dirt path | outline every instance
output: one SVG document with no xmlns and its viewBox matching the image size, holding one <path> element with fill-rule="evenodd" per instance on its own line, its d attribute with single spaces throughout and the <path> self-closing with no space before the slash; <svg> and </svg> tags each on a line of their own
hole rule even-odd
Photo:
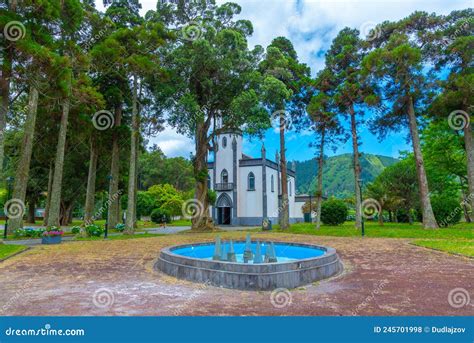
<svg viewBox="0 0 474 343">
<path fill-rule="evenodd" d="M 189 234 L 130 240 L 99 242 L 77 242 L 65 243 L 59 246 L 40 246 L 0 263 L 0 315 L 226 315 L 474 315 L 474 260 L 409 245 L 409 240 L 368 238 L 346 238 L 275 234 L 253 234 L 254 237 L 322 244 L 336 248 L 345 266 L 345 272 L 337 277 L 304 287 L 279 293 L 240 291 L 211 287 L 174 279 L 152 269 L 161 248 L 174 244 L 212 240 L 214 236 L 203 234 Z M 448 295 L 454 288 L 462 288 L 471 299 L 471 303 L 457 308 L 449 304 Z M 234 232 L 222 234 L 223 238 L 243 238 L 245 233 Z M 459 293 L 454 301 L 459 301 Z"/>
</svg>

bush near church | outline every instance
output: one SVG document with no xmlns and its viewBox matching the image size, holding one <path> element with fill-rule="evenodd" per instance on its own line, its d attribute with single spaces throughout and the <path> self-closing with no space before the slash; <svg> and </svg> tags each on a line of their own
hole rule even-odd
<svg viewBox="0 0 474 343">
<path fill-rule="evenodd" d="M 153 223 L 161 224 L 164 223 L 170 223 L 171 221 L 171 215 L 169 211 L 165 209 L 161 208 L 157 208 L 151 212 L 151 219 Z"/>
<path fill-rule="evenodd" d="M 458 223 L 460 221 L 463 211 L 460 201 L 456 198 L 448 196 L 439 195 L 431 197 L 431 203 L 435 218 L 438 223 L 440 227 L 444 227 Z"/>
<path fill-rule="evenodd" d="M 343 224 L 346 220 L 348 213 L 348 209 L 346 203 L 342 200 L 332 198 L 334 199 L 325 200 L 322 204 L 321 211 L 321 220 L 324 224 L 329 225 L 339 225 Z"/>
</svg>

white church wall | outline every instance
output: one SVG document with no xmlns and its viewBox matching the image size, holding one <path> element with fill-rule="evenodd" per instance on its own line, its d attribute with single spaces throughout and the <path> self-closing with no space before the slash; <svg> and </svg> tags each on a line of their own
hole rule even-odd
<svg viewBox="0 0 474 343">
<path fill-rule="evenodd" d="M 271 219 L 274 224 L 278 218 L 278 212 L 279 208 L 278 201 L 278 174 L 276 170 L 272 168 L 266 167 L 267 179 L 267 216 Z M 274 181 L 274 192 L 272 192 L 271 183 L 271 179 L 273 175 Z"/>
<path fill-rule="evenodd" d="M 262 171 L 262 166 L 247 166 L 245 167 L 240 167 L 240 174 L 237 197 L 238 197 L 238 216 L 244 218 L 256 218 L 254 217 L 262 218 L 263 210 L 263 204 Z M 255 176 L 255 191 L 248 191 L 247 179 L 250 172 L 252 172 Z"/>
<path fill-rule="evenodd" d="M 303 221 L 304 220 L 303 207 L 305 203 L 306 202 L 295 202 L 293 207 L 294 207 L 295 218 L 301 221 Z"/>
</svg>

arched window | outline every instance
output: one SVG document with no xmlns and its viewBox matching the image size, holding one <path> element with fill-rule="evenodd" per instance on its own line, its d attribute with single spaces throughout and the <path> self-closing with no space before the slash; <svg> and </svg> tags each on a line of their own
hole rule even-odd
<svg viewBox="0 0 474 343">
<path fill-rule="evenodd" d="M 274 192 L 274 175 L 271 175 L 271 192 Z"/>
<path fill-rule="evenodd" d="M 208 175 L 207 180 L 207 185 L 208 189 L 211 189 L 211 179 L 210 175 Z"/>
<path fill-rule="evenodd" d="M 289 185 L 288 189 L 289 187 L 289 196 L 292 196 L 292 184 L 290 180 Z"/>
<path fill-rule="evenodd" d="M 252 191 L 255 190 L 255 176 L 251 171 L 248 176 L 248 190 Z"/>
<path fill-rule="evenodd" d="M 224 183 L 228 183 L 228 173 L 226 169 L 224 169 L 223 171 L 222 169 L 221 176 L 221 182 Z"/>
<path fill-rule="evenodd" d="M 223 136 L 222 143 L 223 148 L 226 148 L 227 144 L 227 139 L 228 138 L 224 137 Z"/>
</svg>

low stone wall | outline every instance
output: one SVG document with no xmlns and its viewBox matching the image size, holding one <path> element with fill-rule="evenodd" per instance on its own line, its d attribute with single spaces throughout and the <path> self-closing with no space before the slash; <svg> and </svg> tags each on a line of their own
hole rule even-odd
<svg viewBox="0 0 474 343">
<path fill-rule="evenodd" d="M 283 244 L 315 248 L 325 250 L 326 254 L 322 256 L 290 262 L 274 263 L 250 264 L 216 261 L 193 258 L 175 254 L 171 251 L 175 249 L 193 245 L 208 245 L 214 243 L 205 243 L 176 246 L 163 249 L 155 265 L 155 269 L 177 278 L 229 288 L 247 290 L 270 290 L 278 288 L 294 288 L 333 276 L 341 272 L 343 268 L 335 249 L 327 247 L 295 243 L 281 242 Z"/>
</svg>

